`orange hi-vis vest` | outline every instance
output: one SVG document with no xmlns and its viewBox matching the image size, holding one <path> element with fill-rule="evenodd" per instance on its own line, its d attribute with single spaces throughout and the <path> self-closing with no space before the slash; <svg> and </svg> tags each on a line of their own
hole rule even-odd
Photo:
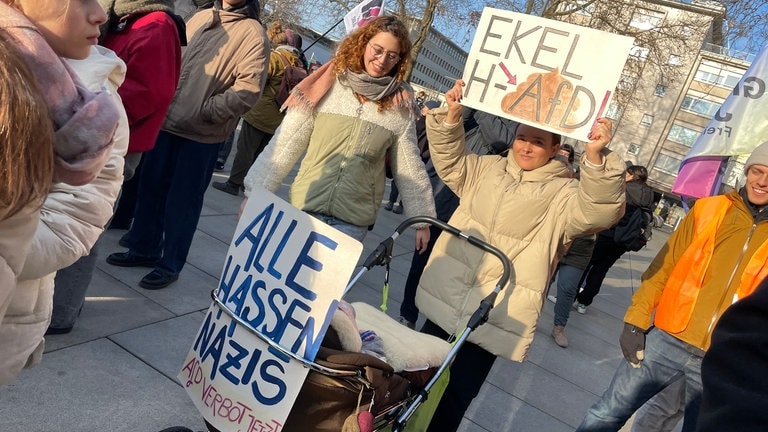
<svg viewBox="0 0 768 432">
<path fill-rule="evenodd" d="M 666 283 L 657 307 L 654 322 L 656 326 L 670 333 L 679 333 L 687 328 L 712 257 L 717 233 L 726 213 L 732 205 L 732 201 L 723 195 L 699 199 L 694 208 L 694 239 L 677 262 Z M 768 274 L 768 242 L 764 242 L 750 259 L 742 274 L 734 302 L 752 293 L 759 284 Z M 721 289 L 727 290 L 728 286 Z"/>
</svg>

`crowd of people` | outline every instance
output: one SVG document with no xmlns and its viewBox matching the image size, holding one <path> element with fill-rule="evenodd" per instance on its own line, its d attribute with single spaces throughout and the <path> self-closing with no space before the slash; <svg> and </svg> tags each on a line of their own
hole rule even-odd
<svg viewBox="0 0 768 432">
<path fill-rule="evenodd" d="M 46 335 L 70 332 L 83 308 L 97 257 L 99 238 L 107 225 L 129 230 L 119 241 L 128 251 L 110 254 L 105 261 L 113 266 L 150 268 L 138 286 L 155 291 L 175 282 L 184 267 L 214 170 L 221 167 L 221 148 L 243 119 L 230 178 L 211 186 L 234 196 L 244 191 L 241 210 L 256 187 L 274 192 L 301 159 L 289 193 L 290 204 L 356 239 L 363 241 L 382 207 L 407 216 L 433 216 L 497 247 L 510 259 L 513 273 L 485 324 L 473 332 L 450 367 L 451 376 L 428 431 L 455 431 L 497 358 L 525 361 L 550 284 L 556 284 L 553 340 L 564 349 L 569 343 L 564 331 L 572 307 L 585 314 L 610 268 L 629 249 L 615 234 L 637 211 L 650 214 L 656 203 L 645 166 L 628 165 L 606 147 L 614 134 L 612 121 L 598 118 L 577 162 L 574 148 L 550 131 L 462 107 L 463 81 L 445 93 L 445 107 L 413 89 L 403 80 L 413 61 L 409 28 L 395 16 L 377 16 L 344 38 L 330 61 L 304 78 L 281 105 L 276 99 L 288 67 L 308 69 L 297 33 L 280 22 L 262 23 L 258 0 L 196 1 L 181 7 L 172 0 L 0 0 L 0 347 L 0 385 L 12 382 L 22 369 L 40 363 Z M 732 414 L 722 392 L 741 393 L 759 402 L 767 396 L 748 374 L 735 375 L 730 350 L 752 359 L 744 345 L 765 339 L 739 321 L 758 322 L 766 307 L 764 278 L 768 273 L 768 145 L 758 145 L 745 165 L 746 185 L 737 191 L 699 200 L 649 265 L 626 313 L 619 341 L 624 359 L 602 397 L 587 413 L 578 431 L 616 431 L 650 399 L 639 418 L 683 419 L 684 432 L 733 423 L 760 429 L 744 407 Z M 398 320 L 413 330 L 421 314 L 425 319 L 420 331 L 446 339 L 462 331 L 479 302 L 494 289 L 502 267 L 486 254 L 425 224 L 416 224 L 414 252 Z M 392 179 L 390 199 L 382 204 L 388 177 Z M 483 144 L 470 143 L 473 133 Z M 665 430 L 657 424 L 644 430 Z"/>
</svg>

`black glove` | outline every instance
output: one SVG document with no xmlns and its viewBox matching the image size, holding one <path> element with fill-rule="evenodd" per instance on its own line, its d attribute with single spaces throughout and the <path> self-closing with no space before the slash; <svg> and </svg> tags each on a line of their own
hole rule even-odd
<svg viewBox="0 0 768 432">
<path fill-rule="evenodd" d="M 624 323 L 624 328 L 619 339 L 620 346 L 624 357 L 630 364 L 633 368 L 640 368 L 640 363 L 644 359 L 645 334 L 643 330 L 629 323 Z"/>
</svg>

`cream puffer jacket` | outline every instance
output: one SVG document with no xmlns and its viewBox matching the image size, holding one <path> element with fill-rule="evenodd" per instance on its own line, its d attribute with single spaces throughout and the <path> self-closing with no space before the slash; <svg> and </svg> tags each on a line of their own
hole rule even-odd
<svg viewBox="0 0 768 432">
<path fill-rule="evenodd" d="M 524 361 L 532 341 L 542 306 L 543 296 L 558 258 L 564 252 L 564 246 L 577 236 L 609 227 L 622 215 L 624 206 L 624 165 L 616 154 L 604 151 L 604 165 L 596 168 L 582 161 L 581 180 L 570 179 L 566 166 L 555 159 L 535 170 L 523 171 L 512 157 L 482 156 L 464 153 L 464 130 L 461 124 L 450 126 L 443 123 L 446 110 L 427 115 L 427 128 L 431 158 L 441 178 L 460 198 L 462 202 L 448 223 L 500 249 L 509 259 L 512 265 L 510 280 L 499 296 L 487 322 L 470 335 L 469 341 L 498 356 L 517 361 Z M 424 315 L 449 333 L 463 330 L 482 299 L 492 292 L 502 273 L 502 266 L 497 258 L 454 236 L 440 235 L 422 277 L 417 292 L 417 305 Z"/>
<path fill-rule="evenodd" d="M 0 384 L 10 383 L 24 367 L 32 367 L 40 361 L 44 347 L 44 334 L 51 319 L 55 273 L 87 254 L 100 235 L 113 213 L 113 207 L 123 181 L 123 160 L 128 144 L 128 121 L 116 89 L 124 80 L 126 65 L 112 51 L 102 47 L 93 47 L 90 56 L 84 61 L 67 61 L 91 91 L 109 91 L 121 114 L 111 154 L 108 161 L 95 180 L 86 185 L 77 187 L 61 183 L 54 184 L 42 207 L 41 216 L 23 268 L 15 286 L 4 306 L 7 310 L 0 326 Z"/>
</svg>

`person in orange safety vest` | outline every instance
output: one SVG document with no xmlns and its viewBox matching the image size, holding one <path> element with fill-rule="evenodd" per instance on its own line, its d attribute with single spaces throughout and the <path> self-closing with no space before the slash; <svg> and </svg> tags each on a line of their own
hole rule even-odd
<svg viewBox="0 0 768 432">
<path fill-rule="evenodd" d="M 768 273 L 768 211 L 764 211 L 768 201 L 768 141 L 755 148 L 745 164 L 746 185 L 738 191 L 699 199 L 643 274 L 641 285 L 635 294 L 624 318 L 624 327 L 619 341 L 626 362 L 620 363 L 611 383 L 602 396 L 588 411 L 577 432 L 618 431 L 637 409 L 671 383 L 679 379 L 685 379 L 685 411 L 683 431 L 693 431 L 696 426 L 702 390 L 701 375 L 701 360 L 710 344 L 710 336 L 720 316 L 729 306 L 752 293 Z"/>
</svg>

